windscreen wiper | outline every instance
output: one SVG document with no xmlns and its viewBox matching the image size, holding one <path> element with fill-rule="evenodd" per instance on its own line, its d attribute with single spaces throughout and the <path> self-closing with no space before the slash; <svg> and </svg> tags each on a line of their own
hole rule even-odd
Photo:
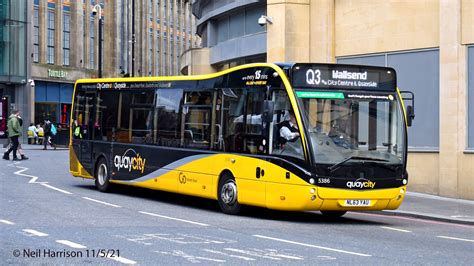
<svg viewBox="0 0 474 266">
<path fill-rule="evenodd" d="M 348 161 L 353 160 L 359 160 L 374 161 L 385 162 L 389 162 L 389 160 L 373 158 L 369 157 L 351 156 L 349 156 L 341 161 L 327 168 L 329 169 L 331 173 L 332 172 Z"/>
</svg>

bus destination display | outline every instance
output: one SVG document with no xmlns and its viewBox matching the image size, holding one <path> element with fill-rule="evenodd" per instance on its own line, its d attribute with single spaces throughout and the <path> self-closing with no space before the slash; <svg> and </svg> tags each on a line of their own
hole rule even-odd
<svg viewBox="0 0 474 266">
<path fill-rule="evenodd" d="M 395 71 L 390 68 L 367 67 L 363 66 L 334 65 L 302 64 L 297 64 L 293 67 L 292 76 L 292 83 L 295 88 L 308 88 L 331 89 L 359 89 L 381 91 L 391 91 L 395 90 Z"/>
</svg>

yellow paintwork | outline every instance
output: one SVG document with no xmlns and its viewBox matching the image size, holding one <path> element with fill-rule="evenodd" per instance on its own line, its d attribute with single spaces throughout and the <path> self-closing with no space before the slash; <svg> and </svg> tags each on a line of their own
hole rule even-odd
<svg viewBox="0 0 474 266">
<path fill-rule="evenodd" d="M 69 155 L 70 161 L 70 172 L 73 176 L 92 179 L 95 178 L 85 170 L 85 169 L 79 161 L 71 145 L 69 147 L 69 151 L 70 157 Z"/>
<path fill-rule="evenodd" d="M 397 87 L 396 91 L 399 97 L 402 108 L 403 113 L 405 120 L 405 126 L 408 127 L 407 120 L 407 116 L 404 104 L 404 101 L 401 95 L 399 88 Z"/>
<path fill-rule="evenodd" d="M 235 178 L 238 190 L 238 201 L 242 204 L 264 207 L 273 209 L 301 211 L 306 210 L 371 210 L 394 209 L 398 208 L 404 198 L 406 187 L 358 191 L 350 190 L 319 187 L 312 185 L 290 172 L 290 178 L 286 178 L 288 170 L 264 160 L 243 155 L 220 153 L 197 159 L 161 175 L 140 182 L 111 180 L 112 183 L 124 184 L 159 190 L 179 193 L 213 199 L 217 199 L 219 177 L 226 171 L 230 172 Z M 189 80 L 200 80 L 214 78 L 241 69 L 256 67 L 269 67 L 275 70 L 281 77 L 288 93 L 295 114 L 302 138 L 305 158 L 309 160 L 309 155 L 306 149 L 303 127 L 300 114 L 297 107 L 296 99 L 289 82 L 281 68 L 274 64 L 262 63 L 256 63 L 236 67 L 217 73 L 205 75 L 193 76 L 153 77 L 127 78 L 90 79 L 78 80 L 75 85 L 80 83 L 117 82 L 139 82 Z M 70 171 L 72 175 L 89 178 L 94 178 L 86 172 L 78 160 L 72 148 L 72 132 L 70 132 Z M 371 207 L 351 207 L 343 206 L 346 199 L 371 199 Z M 256 173 L 257 166 L 265 172 L 258 179 Z M 400 92 L 397 87 L 397 92 L 401 100 Z M 402 102 L 402 107 L 405 115 L 405 109 Z"/>
</svg>

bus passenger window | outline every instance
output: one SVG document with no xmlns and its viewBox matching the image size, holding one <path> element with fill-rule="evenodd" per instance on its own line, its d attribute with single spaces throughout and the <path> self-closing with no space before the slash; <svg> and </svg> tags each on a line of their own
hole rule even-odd
<svg viewBox="0 0 474 266">
<path fill-rule="evenodd" d="M 158 145 L 172 147 L 179 147 L 181 139 L 181 127 L 180 129 L 181 121 L 181 107 L 183 99 L 183 89 L 157 89 L 156 93 L 155 114 L 154 123 L 156 126 L 153 135 L 153 142 Z"/>
<path fill-rule="evenodd" d="M 200 149 L 209 149 L 210 147 L 212 102 L 213 92 L 201 91 L 199 92 L 187 92 L 185 98 L 185 102 L 183 106 L 184 124 L 184 147 Z"/>
</svg>

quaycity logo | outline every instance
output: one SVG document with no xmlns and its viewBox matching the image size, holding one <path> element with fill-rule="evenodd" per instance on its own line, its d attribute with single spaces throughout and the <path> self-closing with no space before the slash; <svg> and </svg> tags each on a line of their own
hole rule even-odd
<svg viewBox="0 0 474 266">
<path fill-rule="evenodd" d="M 361 189 L 365 188 L 369 188 L 373 189 L 375 187 L 376 183 L 377 182 L 373 182 L 364 178 L 360 178 L 355 181 L 349 181 L 345 184 L 349 188 L 357 188 Z"/>
<path fill-rule="evenodd" d="M 127 149 L 124 153 L 123 155 L 116 155 L 114 158 L 114 166 L 120 171 L 121 169 L 125 169 L 129 172 L 133 171 L 132 170 L 136 171 L 140 171 L 142 173 L 144 172 L 146 161 L 146 159 L 142 158 L 135 150 L 131 149 Z"/>
</svg>

